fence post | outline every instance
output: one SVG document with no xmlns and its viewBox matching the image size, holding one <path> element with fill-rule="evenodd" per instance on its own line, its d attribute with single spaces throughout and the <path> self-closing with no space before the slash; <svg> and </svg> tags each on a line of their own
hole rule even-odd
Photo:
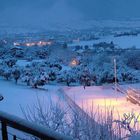
<svg viewBox="0 0 140 140">
<path fill-rule="evenodd" d="M 8 140 L 7 128 L 6 124 L 7 123 L 3 121 L 1 122 L 2 130 L 2 140 Z"/>
<path fill-rule="evenodd" d="M 16 135 L 14 135 L 13 138 L 13 140 L 16 140 Z"/>
</svg>

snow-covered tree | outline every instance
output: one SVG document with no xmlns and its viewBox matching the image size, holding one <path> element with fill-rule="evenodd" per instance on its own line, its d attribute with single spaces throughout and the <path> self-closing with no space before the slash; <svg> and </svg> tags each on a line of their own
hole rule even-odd
<svg viewBox="0 0 140 140">
<path fill-rule="evenodd" d="M 21 71 L 18 67 L 16 67 L 12 70 L 12 74 L 15 81 L 17 84 L 19 77 L 20 79 Z"/>
</svg>

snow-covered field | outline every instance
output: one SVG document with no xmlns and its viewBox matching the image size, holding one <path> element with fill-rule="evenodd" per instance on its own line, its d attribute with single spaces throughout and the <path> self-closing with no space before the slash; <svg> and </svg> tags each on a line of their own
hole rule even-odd
<svg viewBox="0 0 140 140">
<path fill-rule="evenodd" d="M 76 46 L 78 45 L 83 46 L 88 45 L 90 46 L 97 43 L 104 42 L 110 43 L 112 40 L 116 46 L 120 48 L 128 48 L 136 46 L 134 47 L 139 48 L 140 48 L 140 35 L 136 36 L 120 36 L 122 37 L 107 36 L 101 37 L 101 38 L 97 40 L 83 41 L 75 42 L 71 44 L 67 45 L 70 46 Z"/>
<path fill-rule="evenodd" d="M 134 105 L 131 103 L 126 101 L 126 98 L 124 94 L 117 92 L 116 94 L 111 85 L 103 86 L 96 86 L 86 87 L 85 89 L 81 86 L 70 87 L 62 86 L 56 86 L 48 85 L 44 86 L 44 89 L 34 89 L 26 86 L 22 84 L 17 84 L 17 86 L 14 82 L 10 81 L 6 81 L 2 79 L 0 79 L 0 92 L 4 97 L 4 101 L 3 99 L 0 103 L 0 110 L 11 114 L 19 117 L 24 118 L 24 116 L 21 110 L 20 106 L 21 106 L 26 109 L 27 105 L 34 105 L 37 101 L 39 99 L 44 102 L 47 107 L 50 103 L 54 103 L 54 104 L 61 100 L 63 107 L 64 105 L 67 109 L 67 101 L 65 97 L 61 93 L 61 89 L 72 99 L 86 112 L 90 115 L 90 111 L 94 111 L 96 114 L 99 106 L 101 110 L 102 108 L 102 113 L 104 113 L 104 109 L 107 108 L 114 109 L 113 113 L 114 119 L 119 119 L 117 118 L 123 116 L 124 113 L 131 113 L 132 111 L 138 115 L 140 111 L 140 107 L 138 105 Z M 140 84 L 134 84 L 134 86 L 132 85 L 130 86 L 136 88 L 140 88 Z M 130 85 L 125 86 L 125 85 L 122 87 L 126 88 Z"/>
<path fill-rule="evenodd" d="M 132 103 L 127 101 L 126 99 L 126 95 L 123 94 L 118 92 L 116 94 L 115 92 L 112 88 L 112 86 L 100 86 L 86 87 L 85 91 L 82 86 L 78 86 L 76 87 L 68 87 L 64 88 L 65 93 L 71 98 L 82 108 L 87 112 L 90 114 L 91 111 L 94 111 L 96 114 L 96 112 L 98 109 L 98 108 L 104 112 L 107 108 L 109 108 L 113 110 L 113 113 L 114 119 L 119 119 L 119 117 L 123 117 L 123 114 L 126 113 L 130 113 L 134 112 L 137 116 L 140 112 L 140 106 L 132 104 Z M 140 84 L 135 84 L 134 87 L 136 87 L 140 89 Z M 129 85 L 123 87 L 127 88 Z M 130 86 L 133 87 L 133 85 Z"/>
<path fill-rule="evenodd" d="M 4 100 L 0 102 L 0 110 L 9 113 L 23 118 L 24 117 L 21 110 L 20 106 L 25 107 L 29 106 L 27 105 L 32 105 L 36 102 L 38 98 L 44 101 L 45 101 L 46 106 L 50 104 L 51 99 L 54 103 L 61 99 L 66 106 L 66 102 L 63 97 L 60 93 L 59 88 L 63 88 L 66 94 L 72 99 L 82 108 L 86 111 L 91 111 L 92 107 L 96 112 L 98 105 L 102 110 L 104 107 L 108 107 L 113 106 L 114 108 L 114 117 L 117 118 L 118 116 L 118 112 L 121 116 L 125 113 L 131 113 L 133 110 L 138 115 L 140 111 L 140 107 L 131 103 L 127 101 L 126 102 L 126 97 L 124 94 L 117 92 L 116 94 L 115 92 L 112 88 L 112 86 L 94 86 L 88 87 L 84 90 L 85 89 L 81 86 L 71 87 L 67 87 L 55 86 L 47 85 L 44 87 L 48 90 L 35 89 L 28 87 L 24 85 L 17 85 L 13 82 L 7 81 L 0 79 L 0 94 L 4 95 Z M 140 84 L 135 84 L 134 87 L 139 88 L 140 88 Z M 122 87 L 126 88 L 130 85 L 125 85 Z M 130 86 L 133 87 L 133 85 Z"/>
<path fill-rule="evenodd" d="M 37 101 L 38 99 L 44 102 L 45 102 L 46 106 L 49 105 L 50 101 L 53 101 L 54 104 L 57 103 L 58 100 L 64 101 L 63 98 L 59 92 L 59 87 L 57 86 L 46 86 L 44 87 L 48 90 L 35 89 L 22 85 L 17 85 L 14 83 L 9 81 L 1 80 L 0 78 L 0 94 L 3 95 L 4 98 L 5 99 L 0 102 L 0 110 L 19 117 L 24 118 L 23 114 L 20 107 L 21 105 L 24 109 L 25 108 L 29 105 L 30 106 L 34 105 Z"/>
</svg>

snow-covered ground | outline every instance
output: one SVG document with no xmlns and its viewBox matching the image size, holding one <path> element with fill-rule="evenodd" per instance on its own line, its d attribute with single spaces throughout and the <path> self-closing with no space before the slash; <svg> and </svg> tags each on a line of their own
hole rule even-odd
<svg viewBox="0 0 140 140">
<path fill-rule="evenodd" d="M 128 113 L 134 111 L 138 115 L 140 111 L 140 107 L 138 105 L 134 105 L 126 100 L 126 96 L 124 94 L 116 92 L 112 89 L 112 86 L 94 86 L 88 87 L 84 90 L 82 86 L 76 86 L 74 87 L 64 87 L 63 88 L 67 95 L 71 98 L 81 107 L 86 111 L 90 111 L 90 109 L 94 107 L 95 112 L 98 106 L 101 108 L 112 106 L 116 109 L 114 109 L 114 114 L 115 118 L 118 117 L 118 111 L 120 116 L 124 115 L 122 114 L 124 113 Z M 51 99 L 55 104 L 60 98 L 64 103 L 66 106 L 66 101 L 65 101 L 60 93 L 59 89 L 63 87 L 60 86 L 51 85 L 47 85 L 44 87 L 48 90 L 35 89 L 22 85 L 16 85 L 15 83 L 8 81 L 0 79 L 0 94 L 4 95 L 4 100 L 0 102 L 0 110 L 9 113 L 23 118 L 24 117 L 20 108 L 20 106 L 25 107 L 29 105 L 33 105 L 37 101 L 37 97 L 38 98 L 44 101 L 45 101 L 47 107 Z M 140 84 L 135 84 L 130 86 L 136 88 L 140 88 Z M 126 88 L 129 87 L 129 85 L 125 85 L 122 87 Z"/>
<path fill-rule="evenodd" d="M 30 61 L 26 60 L 17 60 L 17 63 L 15 63 L 19 66 L 24 67 L 27 65 L 31 64 L 31 62 L 43 62 L 45 60 L 40 59 L 38 60 L 34 60 Z"/>
<path fill-rule="evenodd" d="M 90 46 L 97 43 L 104 42 L 110 43 L 112 40 L 116 46 L 120 48 L 129 48 L 135 46 L 136 48 L 140 48 L 140 35 L 137 36 L 124 36 L 118 37 L 110 36 L 106 36 L 102 37 L 98 40 L 83 41 L 75 42 L 71 44 L 68 44 L 68 46 L 76 46 L 78 45 L 83 46 L 88 45 Z"/>
<path fill-rule="evenodd" d="M 112 86 L 100 86 L 86 87 L 85 91 L 82 86 L 79 86 L 75 87 L 65 87 L 64 90 L 67 95 L 71 98 L 82 108 L 87 112 L 90 114 L 90 111 L 94 110 L 95 114 L 98 108 L 99 107 L 103 112 L 108 108 L 115 110 L 113 111 L 114 119 L 118 119 L 120 115 L 122 117 L 124 113 L 132 113 L 132 111 L 137 115 L 138 115 L 140 111 L 140 107 L 137 105 L 132 104 L 132 103 L 127 101 L 126 99 L 126 95 L 123 94 L 118 92 L 116 94 L 115 92 L 112 88 Z M 140 89 L 140 84 L 135 84 L 134 87 L 139 87 Z M 130 86 L 133 87 L 133 85 Z"/>
<path fill-rule="evenodd" d="M 0 110 L 19 117 L 24 118 L 23 114 L 20 107 L 21 106 L 26 108 L 28 105 L 32 105 L 31 106 L 36 103 L 38 99 L 44 102 L 45 102 L 46 106 L 49 105 L 50 101 L 53 101 L 53 103 L 57 103 L 58 100 L 64 101 L 63 98 L 59 92 L 59 86 L 46 86 L 44 87 L 48 90 L 35 89 L 22 85 L 17 85 L 14 83 L 9 81 L 1 80 L 0 78 L 0 95 L 1 93 L 4 97 L 4 101 L 3 99 L 0 103 Z"/>
<path fill-rule="evenodd" d="M 99 106 L 101 110 L 102 108 L 102 112 L 103 114 L 105 108 L 112 108 L 112 110 L 114 106 L 114 113 L 113 111 L 114 119 L 118 119 L 118 115 L 122 116 L 125 113 L 131 113 L 132 111 L 138 115 L 140 111 L 140 107 L 131 103 L 126 101 L 126 98 L 124 94 L 117 92 L 116 94 L 111 85 L 103 86 L 94 86 L 88 87 L 84 90 L 85 89 L 81 86 L 70 87 L 62 86 L 58 86 L 54 85 L 54 86 L 50 85 L 46 85 L 43 89 L 34 89 L 21 84 L 16 85 L 14 82 L 10 81 L 6 81 L 2 79 L 0 79 L 0 92 L 4 97 L 4 101 L 3 99 L 0 103 L 0 110 L 11 114 L 19 117 L 24 118 L 24 116 L 21 110 L 20 105 L 24 108 L 25 108 L 29 105 L 34 105 L 35 102 L 36 104 L 37 99 L 39 99 L 44 102 L 47 107 L 50 103 L 56 103 L 61 100 L 62 104 L 62 106 L 67 106 L 67 101 L 61 92 L 60 94 L 61 90 L 59 89 L 63 89 L 66 94 L 72 99 L 76 102 L 76 104 L 80 106 L 83 110 L 90 114 L 90 111 L 94 111 L 96 114 L 96 112 Z M 132 85 L 123 85 L 124 88 L 127 88 L 129 86 L 136 88 L 140 88 L 140 84 L 136 84 Z"/>
</svg>

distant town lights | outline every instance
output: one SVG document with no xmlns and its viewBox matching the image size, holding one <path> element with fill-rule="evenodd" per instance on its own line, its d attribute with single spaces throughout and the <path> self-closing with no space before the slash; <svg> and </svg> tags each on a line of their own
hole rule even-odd
<svg viewBox="0 0 140 140">
<path fill-rule="evenodd" d="M 48 45 L 51 45 L 53 43 L 50 41 L 49 40 Z"/>
<path fill-rule="evenodd" d="M 25 46 L 30 47 L 35 46 L 44 47 L 42 46 L 52 45 L 52 42 L 50 41 L 40 41 L 36 42 L 30 42 L 22 43 L 14 42 L 13 45 L 16 46 Z"/>
<path fill-rule="evenodd" d="M 31 47 L 32 45 L 32 43 L 26 43 L 27 48 L 28 47 Z"/>
<path fill-rule="evenodd" d="M 16 42 L 14 42 L 13 45 L 16 46 L 20 46 L 20 43 Z"/>
</svg>

